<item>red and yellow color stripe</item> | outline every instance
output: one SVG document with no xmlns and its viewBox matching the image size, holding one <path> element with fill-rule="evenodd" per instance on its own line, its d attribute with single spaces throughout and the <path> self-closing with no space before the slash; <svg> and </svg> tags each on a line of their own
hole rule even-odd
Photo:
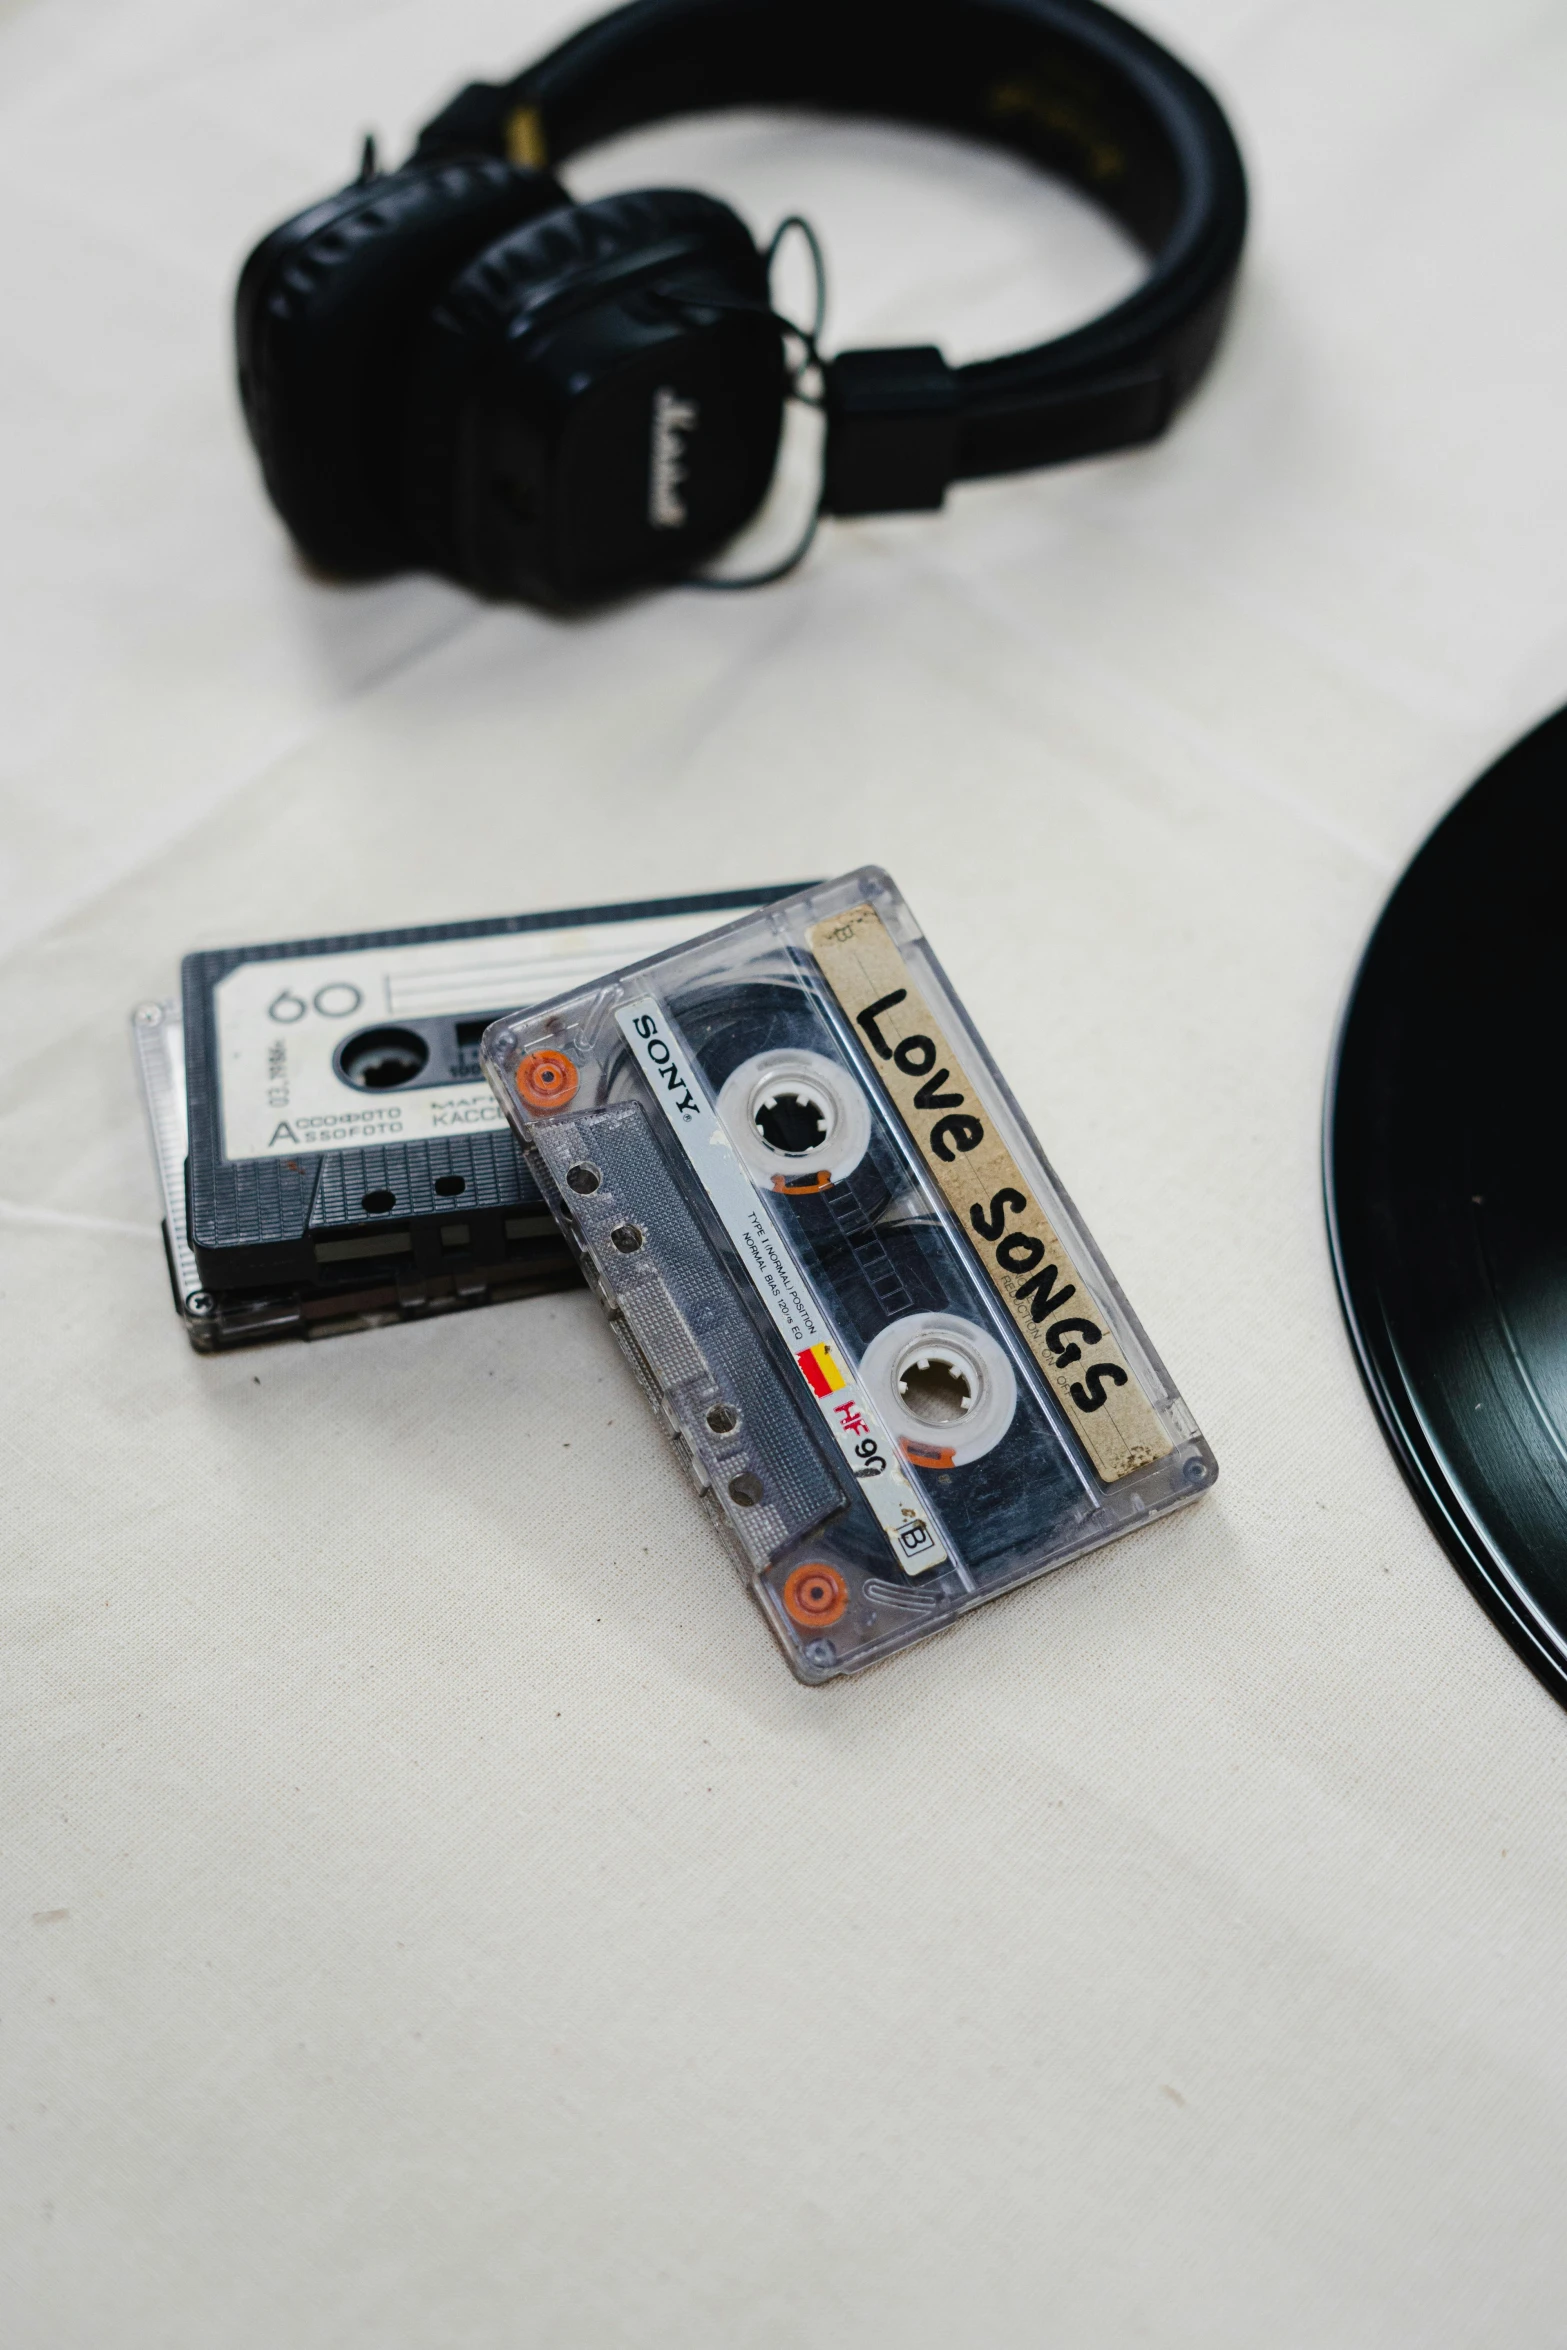
<svg viewBox="0 0 1567 2350">
<path fill-rule="evenodd" d="M 838 1364 L 829 1345 L 824 1342 L 803 1349 L 796 1356 L 797 1363 L 813 1393 L 819 1398 L 824 1398 L 847 1385 L 846 1376 Z"/>
</svg>

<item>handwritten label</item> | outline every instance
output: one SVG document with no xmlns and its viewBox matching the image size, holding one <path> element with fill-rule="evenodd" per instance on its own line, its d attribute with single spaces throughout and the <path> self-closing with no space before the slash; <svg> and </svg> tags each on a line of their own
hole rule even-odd
<svg viewBox="0 0 1567 2350">
<path fill-rule="evenodd" d="M 893 1105 L 1051 1386 L 1101 1482 L 1111 1484 L 1165 1456 L 1173 1447 L 1100 1307 L 994 1125 L 982 1098 L 951 1049 L 889 932 L 871 905 L 861 905 L 814 926 L 808 935 L 812 954 L 861 1040 Z"/>
</svg>

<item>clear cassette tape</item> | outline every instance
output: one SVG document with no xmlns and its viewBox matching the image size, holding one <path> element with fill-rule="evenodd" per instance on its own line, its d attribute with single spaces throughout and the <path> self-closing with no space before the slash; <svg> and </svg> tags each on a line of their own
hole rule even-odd
<svg viewBox="0 0 1567 2350">
<path fill-rule="evenodd" d="M 874 867 L 810 889 L 487 1030 L 480 1061 L 618 1339 L 725 1535 L 795 1673 L 812 1683 L 867 1666 L 1003 1591 L 1198 1497 L 1215 1479 L 1214 1460 L 889 877 Z"/>
</svg>

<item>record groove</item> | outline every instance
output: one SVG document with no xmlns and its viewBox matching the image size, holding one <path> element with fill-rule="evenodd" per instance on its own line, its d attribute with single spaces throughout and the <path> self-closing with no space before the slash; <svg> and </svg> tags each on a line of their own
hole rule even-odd
<svg viewBox="0 0 1567 2350">
<path fill-rule="evenodd" d="M 1567 1005 L 1567 710 L 1537 728 L 1482 776 L 1425 843 L 1388 902 L 1355 980 L 1329 1079 L 1325 1141 L 1325 1200 L 1341 1299 L 1364 1379 L 1397 1459 L 1427 1518 L 1482 1606 L 1556 1698 L 1567 1704 L 1567 1126 L 1561 1037 Z"/>
</svg>

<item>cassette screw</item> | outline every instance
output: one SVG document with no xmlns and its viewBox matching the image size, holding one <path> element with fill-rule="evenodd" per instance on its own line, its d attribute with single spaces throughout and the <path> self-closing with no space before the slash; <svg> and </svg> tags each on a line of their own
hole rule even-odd
<svg viewBox="0 0 1567 2350">
<path fill-rule="evenodd" d="M 610 1236 L 613 1245 L 621 1254 L 634 1254 L 642 1248 L 645 1236 L 641 1228 L 631 1222 L 614 1227 Z"/>
<path fill-rule="evenodd" d="M 135 1020 L 139 1025 L 154 1026 L 162 1024 L 164 1016 L 162 1003 L 149 1001 L 137 1006 L 134 1016 Z"/>
<path fill-rule="evenodd" d="M 738 1425 L 738 1413 L 730 1406 L 720 1403 L 711 1407 L 705 1415 L 707 1428 L 714 1434 L 721 1436 L 733 1432 Z"/>
<path fill-rule="evenodd" d="M 1206 1464 L 1199 1458 L 1194 1457 L 1186 1462 L 1182 1473 L 1185 1481 L 1194 1486 L 1205 1483 L 1207 1478 Z"/>
<path fill-rule="evenodd" d="M 214 1300 L 205 1292 L 197 1291 L 187 1295 L 185 1302 L 187 1312 L 194 1318 L 210 1318 L 216 1311 Z"/>
<path fill-rule="evenodd" d="M 566 1175 L 567 1186 L 578 1195 L 590 1195 L 600 1188 L 602 1180 L 599 1170 L 585 1163 L 578 1163 L 569 1168 Z"/>
<path fill-rule="evenodd" d="M 763 1497 L 763 1487 L 760 1479 L 753 1472 L 744 1472 L 729 1481 L 728 1490 L 730 1496 L 739 1506 L 750 1507 L 759 1503 Z"/>
</svg>

